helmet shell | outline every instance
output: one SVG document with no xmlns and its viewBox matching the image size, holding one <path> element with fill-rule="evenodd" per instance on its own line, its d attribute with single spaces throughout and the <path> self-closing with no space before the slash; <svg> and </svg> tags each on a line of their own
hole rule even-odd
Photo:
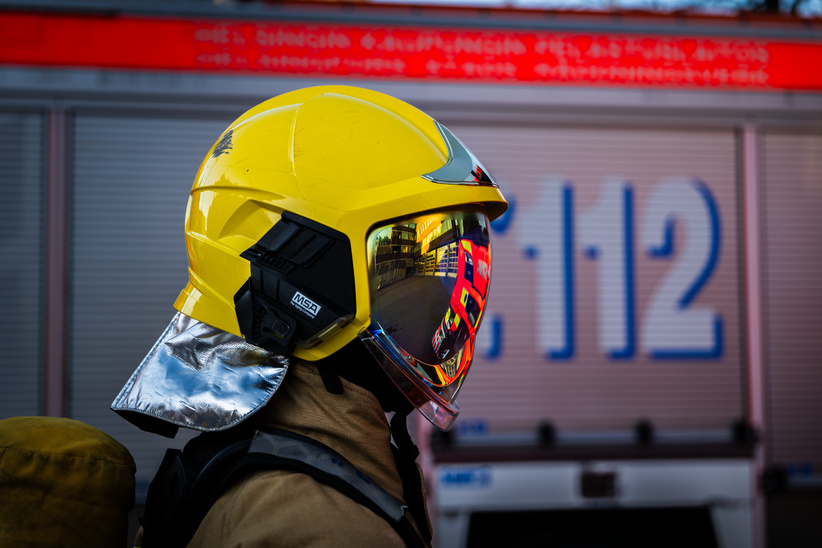
<svg viewBox="0 0 822 548">
<path fill-rule="evenodd" d="M 447 165 L 451 149 L 434 119 L 407 103 L 379 92 L 348 86 L 318 86 L 287 93 L 261 103 L 238 118 L 223 133 L 202 162 L 191 191 L 186 214 L 186 243 L 189 262 L 189 282 L 175 302 L 176 309 L 190 317 L 242 337 L 233 298 L 250 277 L 250 262 L 240 255 L 258 242 L 281 219 L 284 211 L 295 214 L 345 234 L 350 241 L 356 305 L 354 317 L 332 336 L 309 348 L 295 347 L 292 355 L 310 362 L 331 355 L 356 337 L 370 322 L 370 297 L 366 250 L 367 235 L 373 226 L 395 219 L 444 208 L 480 207 L 491 220 L 503 213 L 508 205 L 495 185 L 445 184 L 422 177 Z"/>
</svg>

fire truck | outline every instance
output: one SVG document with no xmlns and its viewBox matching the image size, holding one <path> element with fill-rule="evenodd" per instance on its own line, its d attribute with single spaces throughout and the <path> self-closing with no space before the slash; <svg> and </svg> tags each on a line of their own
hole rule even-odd
<svg viewBox="0 0 822 548">
<path fill-rule="evenodd" d="M 822 263 L 822 21 L 756 14 L 720 16 L 619 11 L 604 13 L 363 3 L 42 2 L 0 2 L 0 152 L 3 344 L 0 416 L 48 414 L 69 416 L 101 428 L 126 444 L 136 458 L 139 502 L 168 442 L 135 430 L 107 410 L 111 400 L 172 316 L 171 304 L 187 278 L 181 221 L 191 183 L 203 154 L 238 113 L 278 93 L 314 84 L 343 83 L 380 90 L 414 104 L 443 123 L 481 159 L 510 201 L 509 211 L 491 225 L 493 268 L 472 369 L 459 393 L 460 417 L 452 432 L 437 433 L 421 421 L 414 432 L 427 473 L 436 546 L 715 546 L 723 548 L 820 546 L 822 497 L 822 366 L 822 294 L 818 281 Z"/>
</svg>

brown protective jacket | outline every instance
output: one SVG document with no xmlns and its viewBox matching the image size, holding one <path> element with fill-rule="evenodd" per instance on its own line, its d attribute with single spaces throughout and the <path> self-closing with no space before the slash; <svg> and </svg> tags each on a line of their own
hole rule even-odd
<svg viewBox="0 0 822 548">
<path fill-rule="evenodd" d="M 404 542 L 387 521 L 340 492 L 304 474 L 283 470 L 256 472 L 231 488 L 212 507 L 189 544 L 189 548 L 336 547 L 404 547 Z M 252 419 L 255 423 L 286 429 L 316 440 L 335 450 L 394 497 L 403 501 L 402 483 L 392 455 L 388 422 L 376 398 L 369 392 L 344 380 L 344 394 L 336 395 L 327 392 L 314 365 L 299 361 L 294 363 L 271 402 Z"/>
</svg>

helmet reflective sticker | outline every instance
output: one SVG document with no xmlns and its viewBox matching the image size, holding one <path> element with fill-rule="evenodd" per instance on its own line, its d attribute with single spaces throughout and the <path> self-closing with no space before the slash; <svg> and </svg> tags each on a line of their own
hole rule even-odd
<svg viewBox="0 0 822 548">
<path fill-rule="evenodd" d="M 431 422 L 443 429 L 449 428 L 459 411 L 454 399 L 473 359 L 474 341 L 486 303 L 490 276 L 490 244 L 487 218 L 481 212 L 461 212 L 423 215 L 376 228 L 370 234 L 367 241 L 371 297 L 371 325 L 359 335 L 398 385 Z"/>
<path fill-rule="evenodd" d="M 492 179 L 487 169 L 481 164 L 476 156 L 448 129 L 437 121 L 434 122 L 448 149 L 448 160 L 443 166 L 432 172 L 421 176 L 427 180 L 437 183 L 450 184 L 465 184 L 498 187 L 497 183 Z"/>
</svg>

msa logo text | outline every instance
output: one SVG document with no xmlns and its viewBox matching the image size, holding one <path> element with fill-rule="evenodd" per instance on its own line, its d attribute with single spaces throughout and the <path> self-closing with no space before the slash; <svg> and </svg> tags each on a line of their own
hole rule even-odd
<svg viewBox="0 0 822 548">
<path fill-rule="evenodd" d="M 314 319 L 321 309 L 320 305 L 310 299 L 304 295 L 297 291 L 291 299 L 290 304 L 311 318 Z"/>
</svg>

